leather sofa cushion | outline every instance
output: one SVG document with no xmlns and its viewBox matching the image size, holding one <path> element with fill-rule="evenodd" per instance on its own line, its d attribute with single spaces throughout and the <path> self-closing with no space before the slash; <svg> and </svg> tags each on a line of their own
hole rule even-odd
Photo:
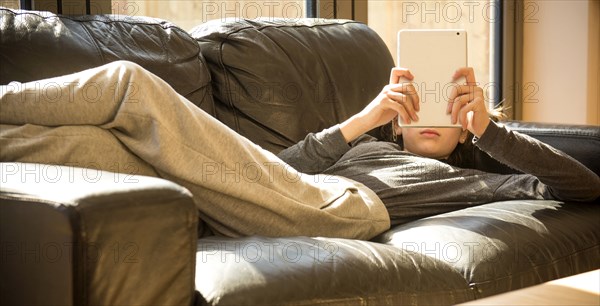
<svg viewBox="0 0 600 306">
<path fill-rule="evenodd" d="M 211 237 L 199 239 L 196 260 L 196 289 L 198 293 L 197 305 L 207 304 L 212 305 L 427 305 L 454 304 L 474 299 L 474 293 L 460 273 L 442 261 L 417 252 L 407 251 L 390 246 L 371 242 L 343 239 L 299 237 L 287 238 L 272 238 L 260 237 L 234 238 Z"/>
<path fill-rule="evenodd" d="M 160 77 L 167 82 L 178 92 L 208 112 L 213 114 L 213 104 L 209 86 L 210 76 L 203 57 L 196 42 L 183 30 L 172 24 L 162 20 L 145 17 L 133 17 L 113 15 L 102 15 L 67 17 L 46 12 L 13 10 L 0 7 L 0 84 L 6 84 L 12 81 L 25 82 L 67 74 L 102 65 L 117 60 L 127 60 L 137 63 Z"/>
<path fill-rule="evenodd" d="M 395 227 L 371 241 L 359 241 L 343 239 L 299 237 L 287 238 L 272 238 L 258 237 L 236 238 L 208 237 L 199 240 L 196 258 L 196 285 L 198 304 L 222 305 L 283 304 L 302 305 L 384 305 L 448 305 L 492 295 L 599 268 L 600 246 L 600 230 L 597 225 L 600 214 L 596 203 L 568 203 L 540 200 L 518 200 L 492 203 L 426 218 Z"/>
<path fill-rule="evenodd" d="M 310 132 L 320 131 L 344 120 L 359 111 L 374 98 L 389 81 L 390 70 L 394 63 L 387 47 L 378 35 L 364 24 L 352 21 L 305 19 L 291 21 L 283 19 L 239 20 L 228 21 L 214 20 L 198 26 L 189 32 L 197 40 L 209 66 L 212 75 L 216 117 L 234 130 L 266 149 L 276 153 L 302 139 Z"/>
<path fill-rule="evenodd" d="M 417 252 L 440 260 L 451 266 L 462 275 L 473 289 L 478 299 L 484 297 L 533 285 L 554 279 L 589 271 L 600 267 L 600 236 L 598 203 L 568 203 L 545 200 L 515 200 L 487 204 L 456 211 L 427 218 L 395 227 L 374 240 L 407 251 Z"/>
</svg>

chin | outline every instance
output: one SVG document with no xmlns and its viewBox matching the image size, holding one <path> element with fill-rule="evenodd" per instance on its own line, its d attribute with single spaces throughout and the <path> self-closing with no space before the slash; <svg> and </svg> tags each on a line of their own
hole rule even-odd
<svg viewBox="0 0 600 306">
<path fill-rule="evenodd" d="M 420 156 L 435 159 L 444 159 L 448 157 L 450 155 L 449 154 L 435 150 L 429 150 L 425 148 L 424 149 L 416 150 L 418 152 L 411 152 Z"/>
</svg>

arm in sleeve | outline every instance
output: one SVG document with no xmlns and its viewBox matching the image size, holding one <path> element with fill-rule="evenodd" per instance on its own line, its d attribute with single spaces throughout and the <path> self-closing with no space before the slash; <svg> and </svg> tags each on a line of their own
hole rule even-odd
<svg viewBox="0 0 600 306">
<path fill-rule="evenodd" d="M 323 171 L 338 161 L 341 156 L 347 152 L 350 148 L 349 144 L 345 142 L 345 140 L 338 125 L 336 125 L 317 133 L 311 133 L 306 136 L 305 139 L 277 154 L 279 158 L 300 172 L 311 174 L 316 174 Z"/>
<path fill-rule="evenodd" d="M 556 149 L 527 135 L 512 131 L 501 125 L 491 121 L 489 126 L 479 139 L 474 138 L 475 145 L 500 162 L 520 171 L 537 177 L 554 199 L 565 201 L 592 201 L 600 197 L 600 178 L 596 174 L 574 159 L 563 152 Z"/>
</svg>

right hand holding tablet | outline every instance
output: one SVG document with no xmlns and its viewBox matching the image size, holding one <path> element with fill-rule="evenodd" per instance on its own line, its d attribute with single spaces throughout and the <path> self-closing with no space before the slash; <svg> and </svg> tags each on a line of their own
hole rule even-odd
<svg viewBox="0 0 600 306">
<path fill-rule="evenodd" d="M 384 117 L 384 121 L 381 125 L 385 124 L 397 116 L 399 116 L 405 122 L 418 121 L 418 117 L 417 113 L 420 109 L 420 100 L 417 91 L 411 82 L 414 78 L 411 72 L 406 68 L 393 67 L 391 71 L 389 84 L 382 91 L 379 98 L 386 99 L 387 97 L 387 102 L 391 102 L 390 107 L 397 112 Z"/>
<path fill-rule="evenodd" d="M 393 68 L 390 77 L 390 84 L 386 85 L 377 97 L 359 113 L 372 128 L 374 128 L 388 123 L 393 119 L 398 116 L 407 122 L 414 121 L 418 121 L 417 111 L 419 111 L 419 98 L 415 89 L 410 82 L 399 83 L 401 79 L 410 80 L 414 78 L 410 71 L 404 68 Z"/>
<path fill-rule="evenodd" d="M 408 69 L 402 68 L 392 68 L 390 79 L 390 84 L 386 85 L 377 97 L 373 100 L 361 111 L 339 125 L 345 138 L 348 143 L 360 135 L 361 135 L 372 129 L 386 124 L 398 116 L 406 122 L 418 121 L 417 111 L 420 111 L 419 98 L 415 89 L 410 82 L 399 83 L 401 79 L 410 81 L 415 78 Z"/>
</svg>

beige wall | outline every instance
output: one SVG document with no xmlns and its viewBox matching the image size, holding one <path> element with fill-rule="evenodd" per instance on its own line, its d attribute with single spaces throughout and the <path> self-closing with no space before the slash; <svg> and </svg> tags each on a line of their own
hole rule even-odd
<svg viewBox="0 0 600 306">
<path fill-rule="evenodd" d="M 524 22 L 523 65 L 523 94 L 522 98 L 523 108 L 523 120 L 530 121 L 578 124 L 600 124 L 598 93 L 599 82 L 598 39 L 600 35 L 599 18 L 600 2 L 596 0 L 561 0 L 555 1 L 537 0 L 526 2 L 526 7 L 535 8 L 529 12 L 534 18 Z"/>
<path fill-rule="evenodd" d="M 600 125 L 600 1 L 594 0 L 590 2 L 589 18 L 588 47 L 588 84 L 587 123 L 592 124 Z"/>
<path fill-rule="evenodd" d="M 19 9 L 19 0 L 2 0 L 4 1 L 0 1 L 0 5 L 1 7 L 5 7 L 15 9 Z"/>
</svg>

